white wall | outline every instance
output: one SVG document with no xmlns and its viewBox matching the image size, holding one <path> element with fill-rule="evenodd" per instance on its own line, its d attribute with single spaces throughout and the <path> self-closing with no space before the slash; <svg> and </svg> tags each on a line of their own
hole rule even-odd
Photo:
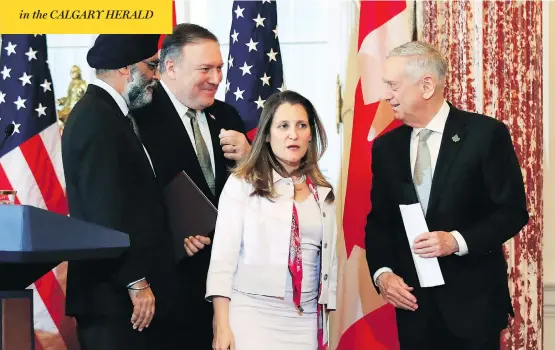
<svg viewBox="0 0 555 350">
<path fill-rule="evenodd" d="M 70 74 L 70 70 L 73 65 L 78 65 L 82 71 L 82 77 L 85 81 L 89 82 L 94 79 L 94 71 L 87 65 L 86 56 L 88 50 L 92 45 L 97 35 L 73 35 L 54 34 L 47 35 L 48 55 L 49 66 L 52 76 L 54 92 L 56 99 L 67 95 L 67 89 L 68 85 L 71 80 Z"/>
</svg>

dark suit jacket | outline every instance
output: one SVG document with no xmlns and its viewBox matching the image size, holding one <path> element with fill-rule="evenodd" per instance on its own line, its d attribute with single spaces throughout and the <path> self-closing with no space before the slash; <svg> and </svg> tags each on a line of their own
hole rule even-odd
<svg viewBox="0 0 555 350">
<path fill-rule="evenodd" d="M 389 267 L 410 286 L 415 287 L 413 293 L 417 299 L 419 308 L 414 312 L 397 309 L 397 318 L 400 338 L 417 338 L 424 331 L 432 302 L 436 305 L 450 330 L 460 337 L 478 336 L 485 332 L 496 332 L 507 326 L 508 314 L 513 312 L 508 288 L 507 269 L 502 248 L 503 243 L 516 235 L 528 221 L 524 187 L 521 173 L 508 130 L 504 124 L 487 116 L 461 111 L 452 106 L 446 122 L 433 179 L 426 220 L 430 231 L 459 231 L 468 245 L 469 253 L 465 256 L 454 255 L 438 258 L 446 285 L 432 288 L 420 288 L 411 253 L 400 214 L 399 204 L 411 204 L 419 202 L 412 180 L 410 160 L 410 140 L 412 127 L 402 126 L 376 139 L 373 146 L 372 155 L 373 184 L 371 194 L 372 209 L 367 218 L 366 235 L 367 262 L 372 273 L 383 267 Z M 452 139 L 456 134 L 459 139 L 457 143 Z"/>
<path fill-rule="evenodd" d="M 234 130 L 244 133 L 244 124 L 237 111 L 229 104 L 216 100 L 214 104 L 204 110 L 209 126 L 214 154 L 216 195 L 212 194 L 207 184 L 199 164 L 194 148 L 181 119 L 163 87 L 159 85 L 154 90 L 152 103 L 133 113 L 136 118 L 140 131 L 141 137 L 151 156 L 156 171 L 158 182 L 165 187 L 181 171 L 185 171 L 208 198 L 217 206 L 220 194 L 229 174 L 229 169 L 235 166 L 235 161 L 226 159 L 223 154 L 218 135 L 221 129 Z"/>
<path fill-rule="evenodd" d="M 244 124 L 236 110 L 229 104 L 216 100 L 214 104 L 204 110 L 209 126 L 214 153 L 216 194 L 212 194 L 203 175 L 199 162 L 191 141 L 181 119 L 164 88 L 160 85 L 154 89 L 152 103 L 133 113 L 137 121 L 142 139 L 151 156 L 160 186 L 165 188 L 179 172 L 184 170 L 211 201 L 217 207 L 220 194 L 229 175 L 229 169 L 235 166 L 235 161 L 226 159 L 223 154 L 218 135 L 222 129 L 244 132 Z M 192 258 L 187 258 L 180 264 L 181 276 L 185 281 L 185 289 L 190 302 L 204 303 L 206 279 L 210 258 L 211 245 Z"/>
<path fill-rule="evenodd" d="M 66 311 L 68 315 L 123 315 L 130 318 L 132 311 L 132 305 L 126 286 L 130 283 L 144 277 L 150 282 L 156 298 L 156 318 L 169 309 L 168 301 L 174 302 L 173 292 L 177 292 L 172 282 L 175 278 L 172 274 L 170 235 L 166 225 L 165 212 L 159 188 L 144 150 L 130 126 L 129 119 L 125 117 L 112 97 L 104 89 L 90 84 L 86 93 L 73 109 L 68 119 L 62 138 L 62 153 L 70 215 L 75 218 L 101 225 L 130 234 L 130 249 L 119 258 L 113 260 L 69 262 L 67 288 Z"/>
</svg>

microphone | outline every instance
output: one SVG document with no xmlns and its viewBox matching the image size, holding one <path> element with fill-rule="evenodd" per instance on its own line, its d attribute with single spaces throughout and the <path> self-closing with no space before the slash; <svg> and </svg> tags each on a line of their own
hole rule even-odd
<svg viewBox="0 0 555 350">
<path fill-rule="evenodd" d="M 0 144 L 0 150 L 2 150 L 7 139 L 13 134 L 15 127 L 15 126 L 13 123 L 9 123 L 4 130 L 4 137 L 1 143 Z"/>
</svg>

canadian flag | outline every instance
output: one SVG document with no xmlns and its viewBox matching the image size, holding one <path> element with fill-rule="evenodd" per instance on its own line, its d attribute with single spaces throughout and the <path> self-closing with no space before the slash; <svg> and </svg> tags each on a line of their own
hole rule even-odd
<svg viewBox="0 0 555 350">
<path fill-rule="evenodd" d="M 398 122 L 394 121 L 391 108 L 387 102 L 381 100 L 383 86 L 382 79 L 382 69 L 387 53 L 393 48 L 410 40 L 409 19 L 409 12 L 406 1 L 360 1 L 360 10 L 357 63 L 358 79 L 355 95 L 355 101 L 348 166 L 343 216 L 343 235 L 340 239 L 338 252 L 339 258 L 339 278 L 338 313 L 334 317 L 332 333 L 338 337 L 336 350 L 352 350 L 359 349 L 388 350 L 399 349 L 394 308 L 383 300 L 376 292 L 371 280 L 371 273 L 368 269 L 364 242 L 366 218 L 371 208 L 370 191 L 372 183 L 371 164 L 371 148 L 374 140 L 377 136 L 398 126 Z"/>
</svg>

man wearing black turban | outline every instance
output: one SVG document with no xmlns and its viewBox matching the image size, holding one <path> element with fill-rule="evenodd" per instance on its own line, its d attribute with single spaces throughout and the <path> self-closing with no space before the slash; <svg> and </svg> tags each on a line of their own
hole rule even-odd
<svg viewBox="0 0 555 350">
<path fill-rule="evenodd" d="M 99 35 L 87 56 L 88 65 L 96 69 L 96 79 L 70 113 L 62 138 L 62 155 L 70 213 L 72 217 L 108 227 L 129 234 L 131 246 L 119 259 L 69 262 L 65 313 L 76 318 L 78 335 L 82 350 L 93 349 L 113 350 L 120 349 L 165 349 L 162 323 L 178 293 L 175 282 L 170 235 L 166 225 L 163 201 L 147 151 L 142 144 L 132 115 L 133 111 L 151 102 L 153 89 L 158 81 L 158 35 Z"/>
</svg>

